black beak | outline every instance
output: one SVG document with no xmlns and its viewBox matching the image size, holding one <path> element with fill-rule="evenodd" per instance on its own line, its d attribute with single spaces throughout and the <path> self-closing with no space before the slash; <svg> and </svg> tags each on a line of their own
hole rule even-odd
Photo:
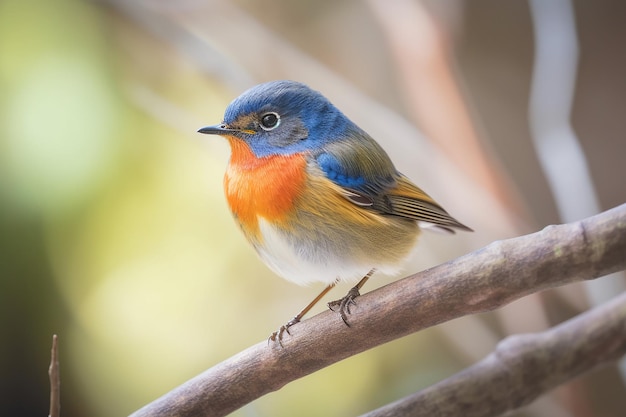
<svg viewBox="0 0 626 417">
<path fill-rule="evenodd" d="M 239 130 L 235 129 L 231 129 L 227 128 L 225 124 L 218 124 L 220 125 L 215 125 L 203 127 L 198 130 L 199 133 L 208 134 L 223 135 L 231 133 L 239 132 Z"/>
</svg>

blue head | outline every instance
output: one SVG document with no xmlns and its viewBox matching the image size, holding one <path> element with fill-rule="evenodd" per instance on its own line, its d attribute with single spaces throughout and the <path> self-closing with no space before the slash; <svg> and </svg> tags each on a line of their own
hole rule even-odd
<svg viewBox="0 0 626 417">
<path fill-rule="evenodd" d="M 290 81 L 272 81 L 252 87 L 234 100 L 226 110 L 222 124 L 203 128 L 198 131 L 202 133 L 234 136 L 246 142 L 258 158 L 272 154 L 291 154 L 308 150 L 318 149 L 330 143 L 340 141 L 348 137 L 352 137 L 361 130 L 339 111 L 334 105 L 318 92 L 301 83 Z"/>
</svg>

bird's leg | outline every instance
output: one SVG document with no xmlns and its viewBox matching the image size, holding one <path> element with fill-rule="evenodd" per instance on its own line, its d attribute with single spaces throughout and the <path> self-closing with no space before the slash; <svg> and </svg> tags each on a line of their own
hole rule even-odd
<svg viewBox="0 0 626 417">
<path fill-rule="evenodd" d="M 278 340 L 280 345 L 282 340 L 284 332 L 290 334 L 289 329 L 292 326 L 300 322 L 303 317 L 336 285 L 338 281 L 335 281 L 327 286 L 322 292 L 305 307 L 294 317 L 288 322 L 280 327 L 279 330 L 272 333 L 267 341 L 274 341 Z"/>
<path fill-rule="evenodd" d="M 372 275 L 375 271 L 375 269 L 372 269 L 353 287 L 348 291 L 347 295 L 340 299 L 328 303 L 328 307 L 333 311 L 339 311 L 341 317 L 344 323 L 349 327 L 351 327 L 347 320 L 347 314 L 350 314 L 350 305 L 356 305 L 354 299 L 360 295 L 360 290 L 367 281 Z"/>
</svg>

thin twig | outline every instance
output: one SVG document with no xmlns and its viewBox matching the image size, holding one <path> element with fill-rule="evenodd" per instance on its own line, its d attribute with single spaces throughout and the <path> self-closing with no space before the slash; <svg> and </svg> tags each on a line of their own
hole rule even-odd
<svg viewBox="0 0 626 417">
<path fill-rule="evenodd" d="M 58 353 L 58 338 L 55 333 L 52 338 L 51 359 L 48 372 L 50 381 L 50 402 L 49 417 L 60 417 L 60 375 Z"/>
</svg>

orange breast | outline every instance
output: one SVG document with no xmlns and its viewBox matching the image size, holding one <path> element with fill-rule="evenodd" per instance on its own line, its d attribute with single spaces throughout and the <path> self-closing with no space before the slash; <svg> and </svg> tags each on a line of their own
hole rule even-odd
<svg viewBox="0 0 626 417">
<path fill-rule="evenodd" d="M 225 193 L 231 210 L 239 222 L 245 234 L 251 239 L 260 240 L 258 218 L 262 217 L 272 223 L 283 225 L 293 208 L 294 202 L 305 186 L 305 176 L 306 160 L 302 154 L 286 155 L 275 155 L 261 158 L 257 158 L 252 152 L 246 143 L 236 138 L 228 137 L 232 151 L 229 165 L 224 180 Z"/>
</svg>

